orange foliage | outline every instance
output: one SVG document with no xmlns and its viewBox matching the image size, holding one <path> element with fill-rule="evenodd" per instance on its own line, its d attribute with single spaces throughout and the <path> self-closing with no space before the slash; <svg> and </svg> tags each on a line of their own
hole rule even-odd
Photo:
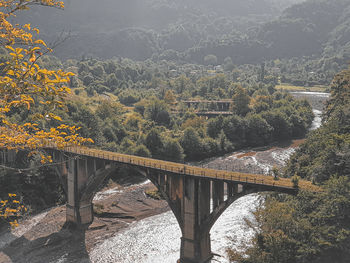
<svg viewBox="0 0 350 263">
<path fill-rule="evenodd" d="M 69 72 L 49 70 L 40 67 L 37 62 L 41 56 L 52 51 L 43 40 L 36 38 L 39 31 L 37 28 L 32 28 L 30 24 L 25 24 L 24 26 L 14 25 L 9 22 L 9 18 L 17 13 L 17 11 L 29 9 L 29 6 L 36 4 L 64 8 L 63 1 L 47 0 L 0 0 L 0 46 L 5 47 L 8 51 L 8 60 L 1 65 L 2 69 L 0 80 L 0 148 L 15 149 L 25 149 L 34 150 L 42 147 L 50 143 L 54 143 L 60 148 L 70 144 L 81 144 L 92 140 L 81 137 L 77 132 L 79 128 L 62 125 L 53 128 L 49 126 L 49 121 L 54 120 L 59 123 L 62 119 L 54 113 L 56 109 L 64 107 L 64 100 L 70 92 L 68 85 L 70 76 L 75 75 Z M 9 118 L 10 113 L 17 108 L 31 112 L 40 105 L 42 112 L 34 114 L 34 117 L 27 123 L 16 123 Z"/>
<path fill-rule="evenodd" d="M 0 47 L 6 48 L 8 52 L 8 60 L 0 66 L 0 149 L 25 149 L 30 150 L 32 155 L 38 149 L 53 143 L 57 148 L 62 148 L 67 145 L 80 145 L 86 142 L 92 142 L 92 140 L 78 136 L 78 127 L 61 124 L 56 127 L 50 127 L 49 121 L 62 122 L 61 118 L 54 113 L 56 109 L 64 107 L 64 100 L 70 92 L 68 84 L 73 73 L 61 71 L 48 70 L 39 66 L 37 62 L 40 57 L 52 51 L 43 40 L 37 38 L 40 29 L 34 28 L 29 24 L 22 25 L 13 25 L 9 20 L 19 11 L 28 9 L 32 5 L 42 5 L 60 8 L 64 7 L 63 2 L 54 0 L 0 0 Z M 26 209 L 14 198 L 15 194 L 9 194 L 8 200 L 0 200 L 0 219 L 8 220 L 13 228 L 18 225 L 16 218 Z M 19 123 L 10 118 L 14 110 L 27 111 L 29 117 L 27 123 Z M 41 153 L 41 163 L 52 162 L 51 157 Z"/>
<path fill-rule="evenodd" d="M 8 194 L 8 199 L 6 200 L 0 200 L 0 219 L 2 219 L 10 222 L 11 227 L 14 228 L 18 226 L 18 221 L 14 218 L 18 218 L 22 213 L 27 211 L 27 207 L 26 209 L 17 199 L 16 201 L 16 194 Z"/>
</svg>

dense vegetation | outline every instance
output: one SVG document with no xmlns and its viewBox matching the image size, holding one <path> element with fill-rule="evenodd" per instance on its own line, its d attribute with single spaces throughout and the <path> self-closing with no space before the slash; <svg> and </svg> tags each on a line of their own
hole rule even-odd
<svg viewBox="0 0 350 263">
<path fill-rule="evenodd" d="M 53 56 L 44 56 L 38 62 L 42 67 L 51 68 L 64 67 L 77 74 L 71 80 L 72 95 L 70 100 L 66 101 L 67 109 L 57 111 L 66 125 L 75 125 L 81 127 L 79 131 L 82 136 L 93 139 L 95 147 L 130 154 L 179 162 L 199 160 L 209 157 L 218 156 L 241 148 L 265 145 L 275 141 L 281 141 L 304 136 L 313 118 L 312 110 L 308 102 L 295 100 L 291 95 L 274 90 L 274 82 L 267 78 L 260 82 L 233 82 L 230 75 L 220 74 L 211 76 L 198 65 L 196 74 L 185 74 L 192 71 L 195 65 L 177 67 L 169 63 L 135 62 L 128 59 L 119 59 L 103 61 L 88 59 L 82 61 L 70 60 L 63 63 Z M 16 169 L 0 175 L 2 193 L 10 191 L 23 194 L 24 198 L 33 202 L 32 206 L 34 210 L 62 201 L 61 189 L 55 188 L 56 181 L 54 172 L 48 172 L 48 169 L 27 171 L 26 167 L 36 167 L 35 160 L 19 156 L 15 164 Z M 188 108 L 182 101 L 187 99 L 228 99 L 232 101 L 229 111 L 233 114 L 226 117 L 222 116 L 207 119 L 196 115 L 196 110 L 206 110 L 207 105 L 201 105 L 200 109 Z M 11 119 L 19 123 L 24 123 L 37 113 L 21 109 L 11 113 Z M 177 71 L 176 76 L 170 77 L 168 66 Z M 45 193 L 45 201 L 35 196 L 36 192 Z M 51 120 L 48 125 L 53 126 L 58 124 L 58 120 Z M 1 59 L 6 60 L 7 55 L 4 51 Z"/>
<path fill-rule="evenodd" d="M 32 11 L 25 17 L 21 17 L 20 21 L 30 19 L 34 25 L 38 25 L 50 43 L 57 41 L 57 35 L 63 31 L 69 32 L 70 38 L 64 43 L 56 47 L 55 51 L 58 56 L 65 59 L 87 57 L 97 57 L 103 59 L 114 57 L 123 57 L 139 60 L 150 59 L 155 62 L 163 60 L 172 61 L 180 64 L 191 63 L 206 65 L 221 65 L 230 64 L 238 66 L 248 64 L 254 65 L 265 62 L 277 72 L 282 81 L 300 85 L 329 84 L 335 73 L 345 68 L 350 58 L 349 34 L 350 4 L 347 0 L 274 1 L 270 0 L 222 0 L 213 2 L 200 0 L 185 1 L 155 0 L 116 1 L 106 0 L 98 2 L 85 0 L 67 1 L 66 11 L 52 10 L 44 12 L 39 8 Z M 232 67 L 228 65 L 227 70 L 232 72 Z"/>
<path fill-rule="evenodd" d="M 325 191 L 320 194 L 301 193 L 296 197 L 287 197 L 279 195 L 268 196 L 264 207 L 259 208 L 255 214 L 256 222 L 251 225 L 257 231 L 251 246 L 245 251 L 246 257 L 236 251 L 229 251 L 232 262 L 248 263 L 259 262 L 269 263 L 286 262 L 296 263 L 309 262 L 328 262 L 343 263 L 348 262 L 350 255 L 350 173 L 350 117 L 349 113 L 350 93 L 350 69 L 342 72 L 335 77 L 331 90 L 331 98 L 328 103 L 324 118 L 323 127 L 309 134 L 306 141 L 292 157 L 284 172 L 286 176 L 297 175 L 323 185 Z"/>
<path fill-rule="evenodd" d="M 78 74 L 74 82 L 75 87 L 74 91 L 81 101 L 86 96 L 102 93 L 105 99 L 94 105 L 83 105 L 77 101 L 70 102 L 68 106 L 69 110 L 65 118 L 69 122 L 75 123 L 82 127 L 82 135 L 93 138 L 97 145 L 113 150 L 127 153 L 166 158 L 167 160 L 182 161 L 182 148 L 184 151 L 186 160 L 197 160 L 224 153 L 247 146 L 258 146 L 267 144 L 273 141 L 284 140 L 304 136 L 313 117 L 310 105 L 305 101 L 296 101 L 289 95 L 275 91 L 272 84 L 242 87 L 238 84 L 231 81 L 223 74 L 208 76 L 188 78 L 184 75 L 172 78 L 167 77 L 168 72 L 161 72 L 151 67 L 147 68 L 142 64 L 129 61 L 105 61 L 89 60 L 87 61 L 69 61 L 71 68 L 77 70 Z M 187 98 L 208 99 L 232 99 L 231 109 L 232 115 L 228 117 L 221 116 L 207 120 L 205 118 L 196 116 L 194 109 L 188 108 L 180 101 Z M 173 155 L 169 149 L 176 149 L 177 153 Z"/>
<path fill-rule="evenodd" d="M 91 0 L 67 1 L 65 11 L 51 10 L 43 13 L 41 8 L 34 9 L 25 16 L 18 19 L 26 21 L 29 17 L 33 24 L 39 26 L 48 37 L 55 39 L 57 34 L 63 30 L 70 31 L 73 38 L 57 51 L 62 57 L 69 58 L 90 54 L 104 58 L 115 56 L 127 57 L 139 60 L 149 58 L 154 54 L 159 54 L 167 50 L 182 52 L 197 45 L 201 46 L 204 41 L 235 37 L 239 37 L 250 27 L 268 20 L 281 12 L 282 9 L 300 0 L 286 0 L 282 1 L 266 0 L 221 0 L 216 2 L 200 0 L 183 1 L 159 0 L 140 0 L 128 1 L 102 0 L 97 3 Z"/>
</svg>

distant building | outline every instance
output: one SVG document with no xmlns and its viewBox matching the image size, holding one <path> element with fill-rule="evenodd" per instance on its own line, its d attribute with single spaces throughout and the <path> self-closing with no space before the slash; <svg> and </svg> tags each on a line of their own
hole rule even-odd
<svg viewBox="0 0 350 263">
<path fill-rule="evenodd" d="M 281 72 L 280 68 L 276 67 L 272 67 L 274 68 L 271 68 L 271 73 L 274 75 L 280 75 L 281 73 Z"/>
<path fill-rule="evenodd" d="M 216 75 L 216 71 L 214 70 L 207 70 L 207 74 L 210 76 L 215 76 Z"/>
<path fill-rule="evenodd" d="M 192 70 L 190 73 L 191 76 L 195 76 L 199 74 L 199 71 L 197 70 Z"/>
<path fill-rule="evenodd" d="M 214 70 L 217 72 L 221 72 L 219 73 L 223 72 L 223 67 L 220 65 L 218 65 L 214 67 Z"/>
<path fill-rule="evenodd" d="M 171 78 L 172 77 L 175 78 L 179 76 L 178 71 L 174 69 L 172 71 L 171 69 L 169 73 L 171 74 L 169 74 Z"/>
</svg>

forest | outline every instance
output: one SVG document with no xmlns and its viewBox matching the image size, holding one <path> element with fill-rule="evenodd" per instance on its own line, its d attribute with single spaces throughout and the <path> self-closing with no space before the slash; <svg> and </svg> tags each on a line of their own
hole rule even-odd
<svg viewBox="0 0 350 263">
<path fill-rule="evenodd" d="M 182 163 L 197 162 L 241 150 L 272 146 L 298 139 L 306 138 L 283 169 L 272 168 L 276 177 L 300 178 L 309 180 L 323 189 L 321 193 L 300 192 L 296 197 L 273 193 L 261 194 L 262 203 L 254 213 L 254 220 L 245 222 L 255 233 L 253 239 L 241 249 L 227 248 L 230 261 L 237 263 L 329 263 L 346 263 L 350 257 L 350 68 L 350 2 L 346 0 L 233 0 L 210 1 L 206 0 L 148 0 L 118 1 L 66 0 L 64 11 L 60 2 L 54 0 L 40 1 L 27 8 L 28 0 L 20 1 L 0 1 L 0 105 L 0 147 L 17 153 L 10 165 L 1 165 L 0 176 L 0 229 L 10 226 L 17 227 L 19 219 L 65 203 L 67 198 L 55 172 L 50 166 L 53 160 L 40 149 L 49 143 L 55 143 L 62 148 L 69 144 L 83 145 L 116 152 Z M 324 109 L 321 128 L 308 132 L 314 117 L 309 101 L 295 99 L 289 92 L 293 87 L 300 90 L 330 92 L 331 96 Z M 117 175 L 128 176 L 136 172 L 122 166 Z M 5 11 L 12 7 L 19 10 L 18 16 L 7 15 Z M 105 181 L 104 186 L 117 179 L 115 175 Z M 228 107 L 219 111 L 219 103 L 228 103 Z"/>
<path fill-rule="evenodd" d="M 92 7 L 93 1 L 84 0 L 84 5 L 79 4 L 82 0 L 67 1 L 65 10 L 47 10 L 43 12 L 43 7 L 34 8 L 18 18 L 19 22 L 30 19 L 34 25 L 39 27 L 46 41 L 55 43 L 59 40 L 58 35 L 68 40 L 55 48 L 55 55 L 63 59 L 90 57 L 102 59 L 117 57 L 130 58 L 136 60 L 151 60 L 155 62 L 163 60 L 172 61 L 180 64 L 187 63 L 222 65 L 229 60 L 236 66 L 247 64 L 274 63 L 273 67 L 279 68 L 287 81 L 308 80 L 307 77 L 325 85 L 331 81 L 335 73 L 345 68 L 350 58 L 349 35 L 349 2 L 345 0 L 276 1 L 268 0 L 260 1 L 252 0 L 246 1 L 238 0 L 232 1 L 226 0 L 216 1 L 214 5 L 209 1 L 152 1 L 154 0 L 125 2 L 104 0 L 103 4 Z M 104 3 L 110 7 L 108 13 L 103 9 Z M 296 71 L 305 71 L 301 74 L 294 76 Z M 214 59 L 208 61 L 207 55 L 211 55 Z M 305 76 L 311 72 L 313 76 Z"/>
</svg>

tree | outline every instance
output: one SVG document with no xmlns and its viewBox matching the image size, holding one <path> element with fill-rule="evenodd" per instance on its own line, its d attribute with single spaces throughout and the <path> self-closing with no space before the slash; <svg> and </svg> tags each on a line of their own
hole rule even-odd
<svg viewBox="0 0 350 263">
<path fill-rule="evenodd" d="M 250 101 L 251 99 L 246 90 L 240 86 L 238 86 L 232 99 L 233 99 L 233 103 L 232 108 L 233 112 L 237 114 L 237 115 L 244 116 L 250 111 L 249 106 Z"/>
<path fill-rule="evenodd" d="M 248 142 L 250 146 L 259 146 L 264 145 L 270 142 L 273 129 L 266 121 L 265 119 L 258 115 L 250 115 L 247 119 L 247 130 L 246 134 L 247 142 Z"/>
<path fill-rule="evenodd" d="M 294 187 L 298 186 L 299 177 L 309 179 L 318 184 L 322 184 L 323 191 L 318 193 L 304 192 L 300 191 L 296 197 L 283 197 L 279 195 L 270 195 L 255 214 L 255 220 L 249 224 L 257 230 L 252 242 L 246 251 L 229 251 L 231 261 L 241 263 L 262 262 L 266 263 L 281 262 L 302 263 L 306 262 L 319 263 L 333 262 L 338 263 L 345 263 L 349 261 L 350 255 L 349 241 L 350 237 L 350 181 L 349 177 L 350 171 L 350 130 L 343 130 L 344 123 L 337 113 L 341 111 L 347 111 L 349 103 L 348 96 L 350 89 L 349 82 L 345 81 L 350 75 L 350 70 L 343 72 L 335 78 L 331 99 L 328 103 L 328 116 L 320 128 L 310 133 L 305 141 L 296 151 L 289 161 L 287 166 L 282 171 L 282 176 L 291 178 Z"/>
<path fill-rule="evenodd" d="M 183 94 L 186 90 L 190 90 L 194 88 L 194 86 L 190 79 L 183 75 L 181 75 L 173 81 L 172 85 L 177 93 L 183 95 Z"/>
<path fill-rule="evenodd" d="M 150 151 L 153 157 L 159 157 L 161 152 L 163 148 L 163 142 L 160 133 L 157 129 L 153 128 L 147 135 L 145 140 L 145 144 Z"/>
<path fill-rule="evenodd" d="M 145 117 L 149 119 L 150 120 L 154 121 L 159 124 L 162 125 L 168 126 L 170 122 L 170 115 L 168 111 L 168 107 L 166 103 L 162 100 L 161 100 L 154 98 L 153 100 L 149 102 L 145 109 Z"/>
<path fill-rule="evenodd" d="M 182 128 L 185 129 L 189 127 L 195 128 L 199 134 L 204 133 L 200 131 L 205 129 L 204 128 L 206 123 L 206 120 L 202 117 L 194 116 L 193 118 L 189 118 L 184 121 L 182 125 Z"/>
<path fill-rule="evenodd" d="M 224 70 L 227 71 L 231 72 L 235 67 L 235 66 L 232 61 L 231 57 L 226 57 L 224 60 Z"/>
<path fill-rule="evenodd" d="M 176 103 L 176 97 L 173 92 L 172 90 L 167 90 L 164 97 L 164 101 L 168 104 L 171 105 L 175 105 Z"/>
<path fill-rule="evenodd" d="M 62 119 L 56 114 L 56 110 L 65 107 L 64 101 L 71 92 L 67 86 L 73 73 L 67 73 L 61 70 L 54 71 L 39 67 L 39 62 L 42 56 L 52 51 L 43 40 L 36 37 L 40 31 L 36 28 L 32 28 L 30 24 L 20 25 L 13 25 L 10 21 L 18 11 L 29 9 L 30 5 L 41 5 L 64 8 L 63 2 L 54 0 L 0 0 L 0 47 L 7 49 L 6 61 L 1 64 L 0 83 L 0 148 L 4 149 L 15 150 L 25 149 L 34 152 L 48 144 L 55 144 L 59 149 L 69 144 L 80 144 L 86 142 L 92 142 L 92 140 L 81 137 L 77 132 L 79 128 L 75 126 L 69 126 L 61 123 Z M 17 112 L 25 112 L 27 117 L 24 121 L 14 121 L 18 118 L 12 118 Z M 5 217 L 9 216 L 5 207 L 10 202 L 5 200 L 0 210 L 0 216 Z M 41 163 L 51 162 L 51 157 L 42 154 Z M 18 215 L 11 207 L 13 216 Z M 54 128 L 51 123 L 60 123 Z"/>
<path fill-rule="evenodd" d="M 200 138 L 198 134 L 195 129 L 194 129 L 190 127 L 184 131 L 184 134 L 181 140 L 181 145 L 183 148 L 186 155 L 186 158 L 190 160 L 195 160 L 199 159 L 202 155 L 202 143 Z"/>
<path fill-rule="evenodd" d="M 108 118 L 112 118 L 119 113 L 121 113 L 123 110 L 123 106 L 118 102 L 112 102 L 108 100 L 103 100 L 98 106 L 95 113 L 99 117 L 103 120 L 107 119 Z"/>
<path fill-rule="evenodd" d="M 209 136 L 214 139 L 218 137 L 219 134 L 222 129 L 223 125 L 223 119 L 222 115 L 221 115 L 216 118 L 209 119 L 207 123 L 207 132 L 208 136 Z"/>
<path fill-rule="evenodd" d="M 64 108 L 64 101 L 70 92 L 70 90 L 67 86 L 70 76 L 75 75 L 72 73 L 66 73 L 61 70 L 56 71 L 40 68 L 38 62 L 43 55 L 52 51 L 44 41 L 35 37 L 40 31 L 36 28 L 32 28 L 29 23 L 23 26 L 17 25 L 12 25 L 8 20 L 18 11 L 28 9 L 30 5 L 38 4 L 63 8 L 63 1 L 45 0 L 38 1 L 30 0 L 9 1 L 1 0 L 0 7 L 0 45 L 8 50 L 8 59 L 2 66 L 0 80 L 0 119 L 1 123 L 0 132 L 0 147 L 10 149 L 37 149 L 49 143 L 55 143 L 58 147 L 62 147 L 67 144 L 75 143 L 79 144 L 90 140 L 81 137 L 77 134 L 78 128 L 74 126 L 69 126 L 62 124 L 57 127 L 50 127 L 49 122 L 52 120 L 61 121 L 61 118 L 55 114 L 55 109 Z M 22 123 L 14 123 L 10 118 L 16 110 L 24 111 L 28 112 L 29 119 Z"/>
<path fill-rule="evenodd" d="M 334 79 L 331 88 L 331 97 L 327 104 L 325 115 L 326 118 L 329 119 L 339 106 L 349 105 L 350 99 L 350 68 L 348 69 L 343 71 L 338 74 L 337 75 Z"/>
<path fill-rule="evenodd" d="M 259 75 L 259 80 L 260 82 L 264 82 L 266 72 L 265 71 L 265 63 L 263 63 L 265 62 L 261 63 Z"/>
<path fill-rule="evenodd" d="M 133 91 L 129 89 L 125 89 L 127 90 L 123 90 L 119 95 L 118 93 L 118 97 L 121 103 L 125 105 L 131 105 L 139 101 L 140 99 L 138 95 Z"/>
<path fill-rule="evenodd" d="M 211 54 L 207 55 L 204 58 L 204 63 L 207 65 L 216 65 L 217 63 L 217 57 L 215 55 Z"/>
<path fill-rule="evenodd" d="M 151 153 L 150 152 L 145 145 L 141 144 L 142 145 L 139 145 L 133 149 L 133 154 L 137 156 L 146 157 L 151 157 Z"/>
<path fill-rule="evenodd" d="M 292 133 L 292 128 L 288 121 L 288 117 L 285 113 L 278 110 L 270 110 L 272 111 L 265 112 L 262 116 L 273 129 L 273 133 L 272 134 L 274 139 L 280 140 L 284 140 L 291 137 Z"/>
<path fill-rule="evenodd" d="M 248 125 L 247 120 L 236 115 L 231 116 L 223 119 L 222 128 L 224 132 L 228 139 L 232 142 L 234 146 L 239 148 L 240 147 L 245 146 L 247 141 L 246 134 L 248 129 Z"/>
<path fill-rule="evenodd" d="M 227 138 L 223 130 L 222 129 L 219 135 L 217 141 L 218 139 L 218 144 L 222 153 L 226 153 L 234 150 L 234 148 L 232 144 Z"/>
<path fill-rule="evenodd" d="M 82 136 L 88 137 L 93 139 L 96 143 L 100 142 L 102 138 L 101 137 L 102 133 L 101 122 L 97 115 L 93 112 L 85 105 L 83 103 L 77 102 L 70 102 L 66 104 L 69 111 L 70 116 L 73 122 L 80 127 L 79 131 Z"/>
<path fill-rule="evenodd" d="M 18 226 L 17 218 L 24 212 L 28 210 L 16 199 L 16 194 L 8 194 L 8 196 L 6 200 L 0 200 L 0 219 L 9 220 L 10 220 L 10 224 L 12 228 L 14 228 Z"/>
<path fill-rule="evenodd" d="M 164 150 L 164 154 L 163 158 L 166 160 L 177 162 L 182 162 L 184 158 L 184 153 L 183 149 L 177 140 L 169 138 L 168 137 L 165 141 Z"/>
</svg>

